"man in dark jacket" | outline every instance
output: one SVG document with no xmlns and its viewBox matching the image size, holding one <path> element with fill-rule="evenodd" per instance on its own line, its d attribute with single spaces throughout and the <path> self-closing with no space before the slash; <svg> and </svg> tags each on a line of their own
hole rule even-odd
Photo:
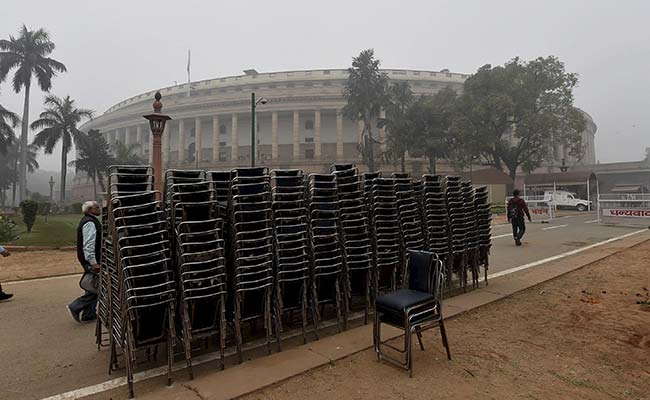
<svg viewBox="0 0 650 400">
<path fill-rule="evenodd" d="M 91 201 L 83 203 L 82 210 L 84 214 L 77 228 L 77 255 L 80 263 L 86 274 L 90 273 L 97 274 L 99 271 L 99 265 L 101 254 L 102 231 L 100 222 L 97 217 L 100 213 L 100 209 L 97 202 Z M 96 312 L 97 294 L 85 290 L 85 294 L 75 300 L 67 306 L 67 308 L 72 318 L 77 322 L 82 322 L 91 321 L 96 319 Z"/>
<path fill-rule="evenodd" d="M 521 241 L 526 229 L 524 216 L 526 216 L 530 223 L 531 219 L 530 214 L 526 202 L 519 195 L 520 193 L 518 189 L 513 190 L 513 197 L 508 201 L 507 208 L 507 216 L 508 220 L 512 225 L 514 239 L 517 246 L 522 245 Z"/>
</svg>

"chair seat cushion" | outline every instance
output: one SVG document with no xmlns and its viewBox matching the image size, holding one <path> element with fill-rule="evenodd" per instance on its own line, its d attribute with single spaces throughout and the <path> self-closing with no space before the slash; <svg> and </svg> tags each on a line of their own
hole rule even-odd
<svg viewBox="0 0 650 400">
<path fill-rule="evenodd" d="M 377 297 L 376 302 L 376 307 L 377 311 L 393 313 L 394 314 L 403 313 L 405 309 L 434 298 L 434 296 L 428 293 L 409 289 L 399 289 L 399 290 Z"/>
</svg>

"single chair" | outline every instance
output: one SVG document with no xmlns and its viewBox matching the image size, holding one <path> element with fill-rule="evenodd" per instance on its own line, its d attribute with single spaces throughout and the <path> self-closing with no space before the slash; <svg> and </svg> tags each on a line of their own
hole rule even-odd
<svg viewBox="0 0 650 400">
<path fill-rule="evenodd" d="M 450 361 L 451 356 L 444 326 L 441 307 L 444 287 L 444 272 L 442 263 L 435 254 L 430 252 L 409 250 L 406 256 L 406 275 L 403 283 L 404 288 L 378 297 L 375 302 L 376 310 L 374 324 L 374 347 L 379 361 L 384 359 L 397 366 L 407 370 L 412 378 L 412 334 L 417 335 L 421 350 L 424 350 L 421 335 L 422 331 L 440 326 L 441 337 Z M 405 331 L 403 349 L 395 347 L 386 342 L 381 341 L 381 326 L 382 322 Z M 396 351 L 405 355 L 404 361 L 392 357 L 382 352 L 382 345 L 387 346 Z"/>
</svg>

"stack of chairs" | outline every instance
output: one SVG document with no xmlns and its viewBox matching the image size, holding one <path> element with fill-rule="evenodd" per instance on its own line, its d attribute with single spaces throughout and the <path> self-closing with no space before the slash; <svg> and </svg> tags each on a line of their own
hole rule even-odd
<svg viewBox="0 0 650 400">
<path fill-rule="evenodd" d="M 311 258 L 311 299 L 314 330 L 317 338 L 322 312 L 326 304 L 332 304 L 335 308 L 339 333 L 341 329 L 341 321 L 343 317 L 343 327 L 347 328 L 347 299 L 342 294 L 342 289 L 345 285 L 346 278 L 344 274 L 343 258 L 339 233 L 339 210 L 336 177 L 330 174 L 309 174 L 306 194 L 307 198 L 310 252 Z"/>
<path fill-rule="evenodd" d="M 488 281 L 487 277 L 489 265 L 489 257 L 491 245 L 491 214 L 490 205 L 488 202 L 488 190 L 486 186 L 481 186 L 476 188 L 475 189 L 475 206 L 476 212 L 479 248 L 479 264 L 484 267 L 485 280 L 486 286 Z"/>
<path fill-rule="evenodd" d="M 224 365 L 226 326 L 226 315 L 225 311 L 227 290 L 224 241 L 222 229 L 222 221 L 218 216 L 218 203 L 211 183 L 206 181 L 190 182 L 185 179 L 180 179 L 178 184 L 172 173 L 167 179 L 169 185 L 166 195 L 169 202 L 168 212 L 175 244 L 175 260 L 178 291 L 181 339 L 183 343 L 189 376 L 193 379 L 191 343 L 203 339 L 208 343 L 210 338 L 219 336 L 221 369 Z M 204 174 L 199 174 L 198 178 L 205 178 Z"/>
<path fill-rule="evenodd" d="M 467 231 L 466 244 L 466 256 L 467 262 L 466 267 L 471 272 L 472 280 L 472 285 L 475 289 L 478 287 L 479 277 L 479 268 L 480 264 L 479 259 L 479 238 L 477 222 L 477 218 L 475 204 L 475 191 L 470 181 L 464 181 L 460 183 L 463 196 L 465 215 L 466 233 Z"/>
<path fill-rule="evenodd" d="M 338 191 L 340 228 L 343 250 L 345 272 L 347 276 L 345 294 L 351 304 L 354 296 L 359 296 L 364 308 L 364 323 L 367 323 L 372 302 L 371 295 L 375 290 L 372 285 L 376 271 L 370 231 L 362 177 L 359 173 L 357 168 L 352 164 L 334 164 L 331 169 L 331 173 L 336 177 L 336 184 Z"/>
<path fill-rule="evenodd" d="M 371 206 L 371 228 L 377 263 L 377 269 L 375 277 L 375 299 L 377 296 L 377 292 L 383 290 L 395 291 L 397 287 L 397 274 L 403 259 L 401 250 L 400 227 L 397 210 L 397 199 L 395 191 L 395 179 L 378 177 L 373 180 L 370 202 Z"/>
<path fill-rule="evenodd" d="M 111 317 L 110 321 L 111 343 L 110 369 L 117 364 L 117 347 L 121 349 L 125 357 L 129 395 L 133 398 L 133 372 L 136 366 L 137 351 L 145 350 L 149 356 L 151 349 L 157 354 L 158 345 L 166 342 L 168 361 L 168 384 L 171 384 L 171 375 L 175 337 L 175 316 L 176 294 L 168 231 L 162 204 L 157 198 L 160 194 L 153 191 L 152 169 L 148 167 L 130 166 L 109 167 L 109 229 L 114 251 L 114 270 L 109 270 L 110 279 Z"/>
<path fill-rule="evenodd" d="M 446 273 L 447 283 L 451 288 L 452 267 L 450 254 L 448 224 L 448 216 L 442 178 L 440 175 L 423 175 L 423 205 L 427 246 L 427 250 L 437 255 L 445 267 Z"/>
<path fill-rule="evenodd" d="M 404 255 L 409 250 L 424 250 L 426 245 L 424 234 L 423 223 L 422 217 L 416 194 L 413 188 L 413 183 L 408 173 L 392 173 L 395 181 L 396 202 L 402 242 L 402 251 Z M 399 282 L 403 280 L 405 264 L 403 261 L 399 273 Z"/>
<path fill-rule="evenodd" d="M 109 327 L 110 311 L 110 298 L 109 291 L 110 281 L 109 270 L 115 270 L 114 263 L 115 259 L 113 253 L 113 247 L 111 238 L 108 227 L 108 207 L 104 206 L 101 211 L 102 239 L 102 255 L 100 265 L 98 295 L 96 310 L 97 314 L 96 329 L 95 333 L 98 350 L 107 343 L 104 339 L 104 334 L 110 335 Z"/>
<path fill-rule="evenodd" d="M 274 250 L 275 256 L 274 273 L 275 289 L 274 304 L 276 327 L 276 337 L 278 346 L 280 350 L 280 333 L 282 329 L 282 317 L 289 311 L 293 315 L 293 310 L 300 310 L 303 340 L 306 344 L 307 308 L 307 295 L 310 270 L 309 240 L 307 218 L 307 211 L 305 195 L 305 177 L 302 170 L 271 170 L 272 213 L 274 232 Z"/>
<path fill-rule="evenodd" d="M 228 207 L 230 192 L 232 181 L 232 175 L 231 171 L 208 171 L 206 177 L 207 181 L 211 182 L 215 193 L 215 198 L 218 202 L 218 216 L 223 220 L 224 224 L 228 221 Z M 228 234 L 227 225 L 224 225 L 224 234 Z"/>
<path fill-rule="evenodd" d="M 458 277 L 460 284 L 464 291 L 466 290 L 467 278 L 467 223 L 465 215 L 465 206 L 460 177 L 456 176 L 447 176 L 445 179 L 445 192 L 447 209 L 448 211 L 451 254 L 451 269 Z"/>
<path fill-rule="evenodd" d="M 264 167 L 237 168 L 231 172 L 232 180 L 228 209 L 231 244 L 230 254 L 231 260 L 229 273 L 232 277 L 231 296 L 233 300 L 236 343 L 239 363 L 243 362 L 242 353 L 242 323 L 249 322 L 253 325 L 262 318 L 266 335 L 267 351 L 271 353 L 271 304 L 273 288 L 273 266 L 274 258 L 270 178 L 268 168 Z"/>
</svg>

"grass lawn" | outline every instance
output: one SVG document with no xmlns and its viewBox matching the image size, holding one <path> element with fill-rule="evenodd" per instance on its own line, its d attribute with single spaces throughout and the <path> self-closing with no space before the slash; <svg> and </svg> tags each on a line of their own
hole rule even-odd
<svg viewBox="0 0 650 400">
<path fill-rule="evenodd" d="M 6 244 L 25 246 L 46 246 L 53 247 L 70 246 L 76 244 L 76 229 L 82 214 L 66 214 L 62 215 L 49 215 L 47 224 L 44 216 L 38 216 L 34 225 L 31 233 L 27 233 L 25 225 L 22 220 L 22 217 L 15 217 L 14 221 L 16 222 L 19 239 L 11 243 Z"/>
</svg>

